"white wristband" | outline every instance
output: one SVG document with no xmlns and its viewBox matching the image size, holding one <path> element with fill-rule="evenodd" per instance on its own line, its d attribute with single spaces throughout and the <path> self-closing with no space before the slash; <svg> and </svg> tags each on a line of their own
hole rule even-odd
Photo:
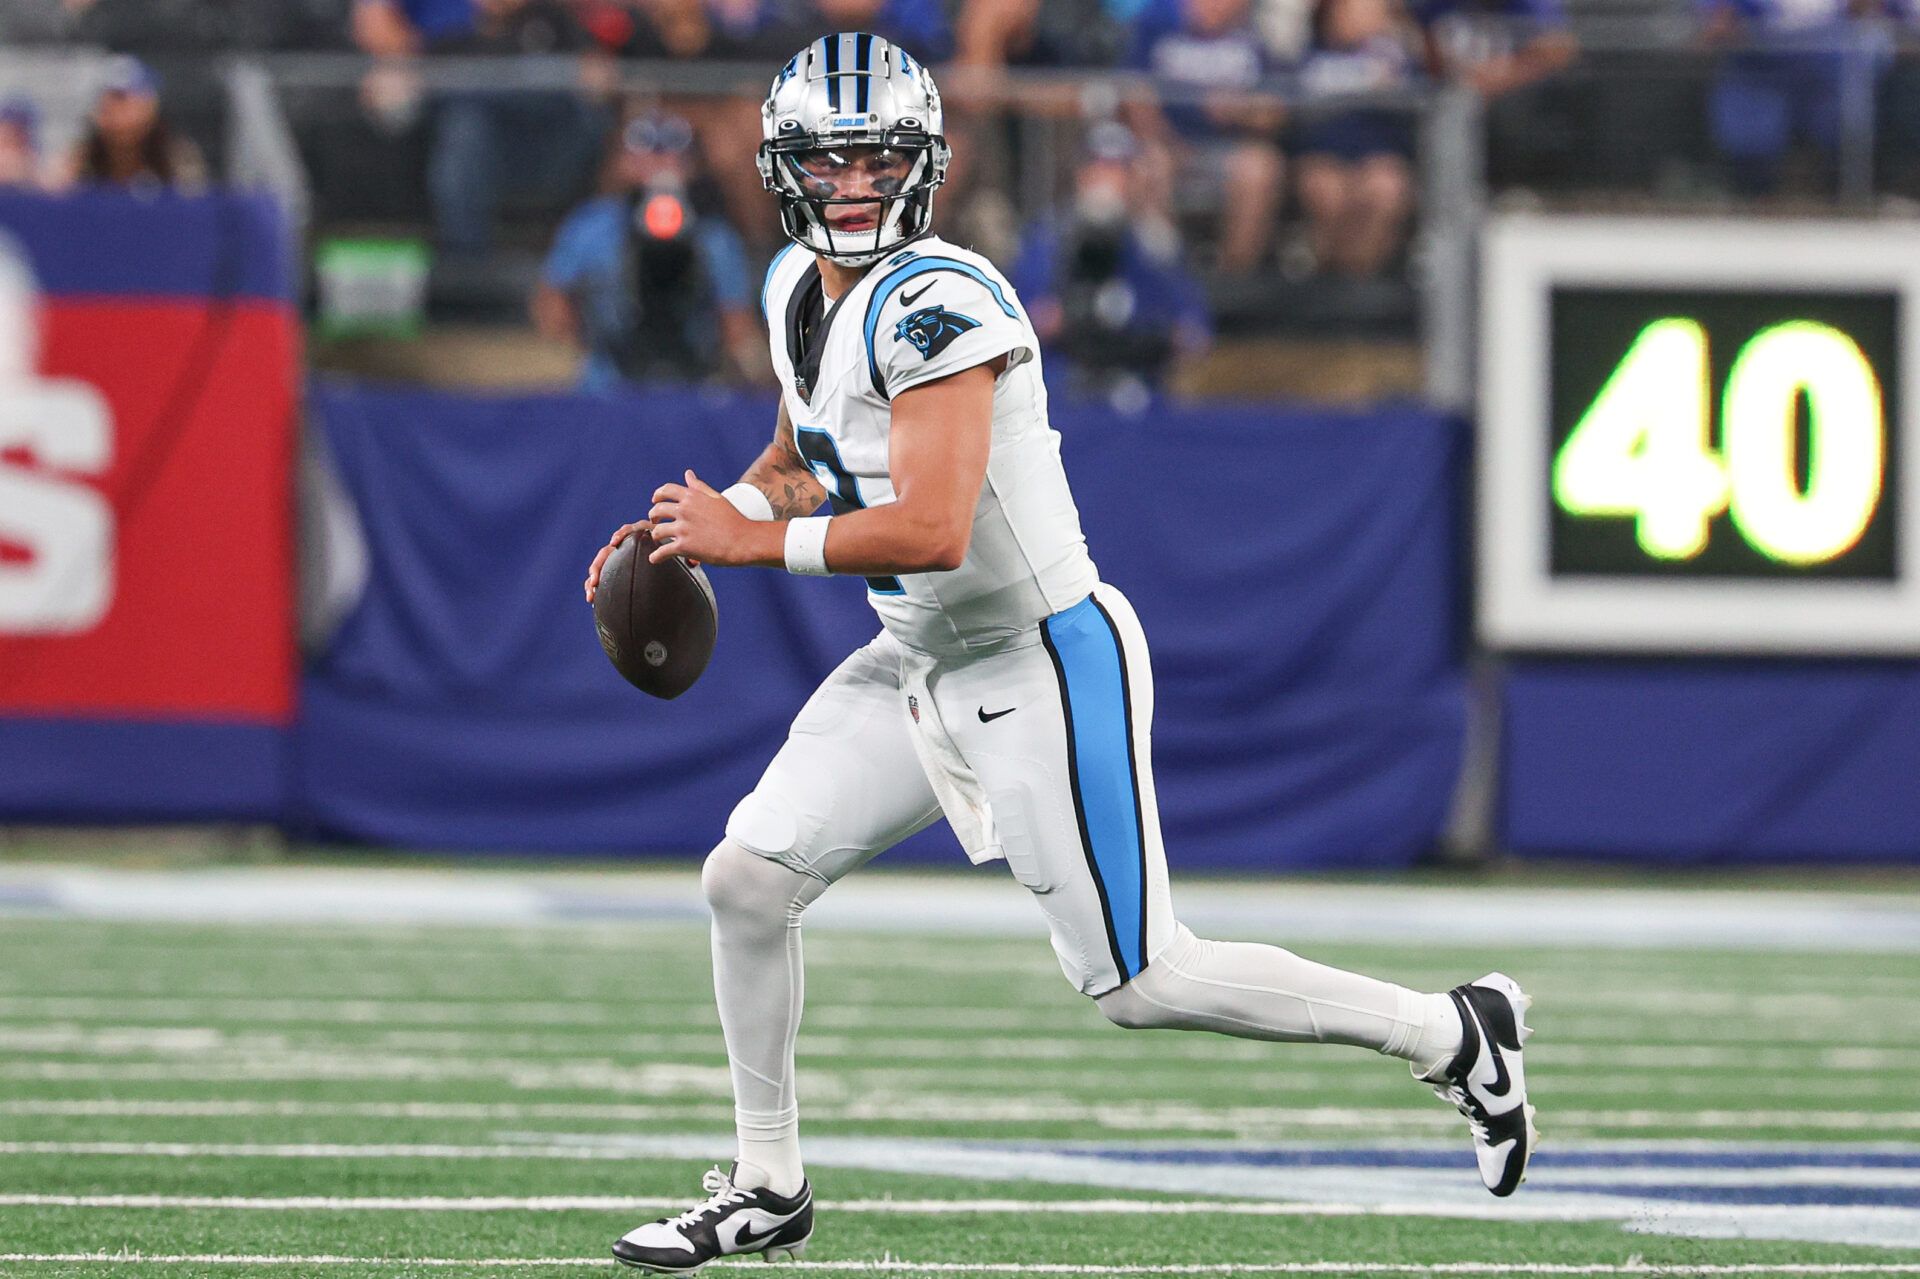
<svg viewBox="0 0 1920 1279">
<path fill-rule="evenodd" d="M 752 484 L 741 482 L 731 486 L 720 494 L 744 516 L 750 520 L 761 522 L 771 522 L 775 517 L 769 502 L 764 493 Z"/>
<path fill-rule="evenodd" d="M 814 516 L 788 520 L 784 544 L 784 555 L 787 572 L 797 575 L 827 576 L 832 574 L 826 562 L 825 543 L 832 516 Z"/>
</svg>

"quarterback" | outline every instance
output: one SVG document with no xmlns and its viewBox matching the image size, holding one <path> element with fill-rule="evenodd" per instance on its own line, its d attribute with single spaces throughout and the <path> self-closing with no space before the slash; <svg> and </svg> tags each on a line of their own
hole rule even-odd
<svg viewBox="0 0 1920 1279">
<path fill-rule="evenodd" d="M 660 557 L 863 577 L 882 629 L 838 667 L 805 705 L 758 785 L 734 810 L 704 867 L 718 1008 L 731 1065 L 739 1149 L 730 1173 L 708 1172 L 703 1203 L 625 1234 L 612 1248 L 619 1261 L 657 1273 L 689 1275 L 714 1259 L 744 1252 L 798 1258 L 812 1233 L 813 1205 L 799 1143 L 794 1050 L 802 1003 L 801 915 L 836 881 L 943 816 L 974 863 L 1002 859 L 1040 908 L 1065 977 L 1119 1027 L 1200 1029 L 1246 1038 L 1360 1045 L 1400 1059 L 1467 1117 L 1483 1182 L 1497 1196 L 1517 1188 L 1536 1140 L 1521 1060 L 1528 996 L 1499 973 L 1433 995 L 1315 964 L 1274 946 L 1201 940 L 1177 920 L 1171 902 L 1149 754 L 1153 691 L 1146 639 L 1127 599 L 1102 580 L 1088 552 L 1049 417 L 1038 342 L 1017 294 L 990 261 L 932 235 L 932 204 L 949 164 L 940 97 L 925 67 L 904 50 L 870 34 L 844 33 L 816 40 L 780 69 L 765 105 L 757 164 L 791 242 L 770 266 L 762 297 L 782 399 L 772 441 L 739 483 L 720 493 L 692 474 L 656 490 L 647 518 L 618 530 L 585 581 L 590 600 L 607 554 L 635 529 L 650 528 Z"/>
</svg>

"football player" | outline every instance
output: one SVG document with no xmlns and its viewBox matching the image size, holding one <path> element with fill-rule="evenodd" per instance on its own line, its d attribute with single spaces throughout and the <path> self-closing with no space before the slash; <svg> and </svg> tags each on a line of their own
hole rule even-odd
<svg viewBox="0 0 1920 1279">
<path fill-rule="evenodd" d="M 799 1257 L 812 1230 L 812 1202 L 799 1147 L 793 1046 L 802 1008 L 801 915 L 836 881 L 944 815 L 973 862 L 1003 859 L 1042 911 L 1066 977 L 1120 1027 L 1201 1029 L 1255 1039 L 1355 1044 L 1401 1059 L 1467 1116 L 1485 1185 L 1500 1196 L 1519 1185 L 1535 1141 L 1521 1058 L 1528 996 L 1500 973 L 1432 995 L 1316 964 L 1274 946 L 1201 940 L 1174 917 L 1149 759 L 1153 691 L 1146 639 L 1126 598 L 1100 578 L 1086 548 L 1047 409 L 1038 342 L 1014 289 L 987 259 L 932 235 L 933 199 L 949 165 L 940 98 L 925 66 L 883 38 L 849 32 L 816 40 L 781 68 L 765 106 L 758 166 L 791 241 L 768 269 L 762 301 L 783 396 L 772 441 L 740 482 L 720 493 L 692 474 L 656 490 L 647 520 L 624 526 L 594 561 L 585 586 L 591 600 L 605 556 L 636 528 L 651 528 L 661 557 L 864 577 L 882 630 L 841 664 L 805 705 L 755 790 L 737 805 L 704 868 L 719 1013 L 732 1068 L 739 1150 L 730 1173 L 708 1172 L 703 1203 L 630 1232 L 613 1246 L 618 1260 L 656 1273 L 687 1274 L 732 1253 Z"/>
</svg>

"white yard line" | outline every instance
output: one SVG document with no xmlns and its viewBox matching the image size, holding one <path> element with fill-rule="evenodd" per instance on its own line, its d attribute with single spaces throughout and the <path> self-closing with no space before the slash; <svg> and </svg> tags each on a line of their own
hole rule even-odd
<svg viewBox="0 0 1920 1279">
<path fill-rule="evenodd" d="M 1253 1127 L 1360 1128 L 1416 1127 L 1450 1132 L 1459 1126 L 1457 1115 L 1433 1109 L 1326 1107 L 1211 1107 L 1175 1102 L 1084 1104 L 1060 1098 L 1019 1100 L 938 1094 L 907 1098 L 878 1098 L 852 1104 L 811 1104 L 809 1114 L 816 1120 L 864 1119 L 903 1122 L 937 1119 L 969 1124 L 1088 1120 L 1115 1128 L 1234 1132 Z M 694 1115 L 730 1118 L 727 1102 L 660 1104 L 356 1102 L 221 1100 L 89 1100 L 0 1100 L 0 1115 L 53 1117 L 244 1118 L 370 1118 L 433 1121 L 521 1121 L 537 1119 L 636 1122 Z M 1722 1108 L 1709 1110 L 1552 1110 L 1554 1128 L 1751 1130 L 1757 1128 L 1820 1131 L 1920 1131 L 1920 1111 L 1775 1110 Z"/>
<path fill-rule="evenodd" d="M 1091 1199 L 1020 1200 L 1014 1199 L 886 1199 L 818 1201 L 819 1211 L 856 1214 L 903 1215 L 1239 1216 L 1262 1217 L 1331 1216 L 1396 1216 L 1519 1221 L 1584 1221 L 1596 1219 L 1592 1209 L 1545 1202 L 1493 1202 L 1436 1203 L 1428 1200 L 1395 1202 Z M 270 1212 L 388 1212 L 440 1213 L 517 1211 L 541 1213 L 588 1211 L 652 1212 L 685 1207 L 686 1197 L 577 1196 L 363 1197 L 321 1196 L 256 1197 L 122 1194 L 94 1195 L 0 1193 L 0 1208 L 17 1207 L 140 1210 L 210 1209 Z M 1679 1171 L 1663 1170 L 1657 1175 L 1609 1170 L 1613 1181 L 1683 1180 L 1688 1184 L 1888 1184 L 1886 1171 L 1849 1169 L 1773 1170 L 1753 1174 L 1724 1170 L 1682 1177 Z M 1740 1219 L 1754 1211 L 1747 1205 L 1687 1204 L 1685 1212 Z M 1879 1214 L 1886 1210 L 1867 1205 L 1828 1207 L 1823 1211 L 1843 1216 Z M 1893 1185 L 1920 1184 L 1911 1174 Z M 1584 1169 L 1567 1174 L 1589 1180 Z"/>
<path fill-rule="evenodd" d="M 844 1272 L 1132 1275 L 1204 1275 L 1271 1274 L 1322 1275 L 1406 1274 L 1625 1276 L 1724 1276 L 1785 1274 L 1804 1275 L 1879 1275 L 1920 1273 L 1920 1263 L 1789 1263 L 1702 1265 L 1507 1263 L 1488 1262 L 1410 1263 L 1316 1261 L 1169 1265 L 1115 1265 L 990 1262 L 971 1263 L 925 1262 L 887 1258 L 878 1260 L 785 1263 L 800 1270 Z M 387 1256 L 91 1253 L 40 1254 L 0 1253 L 0 1262 L 326 1266 L 375 1265 L 450 1268 L 608 1267 L 605 1257 L 517 1258 L 435 1258 Z M 758 1265 L 757 1260 L 716 1263 L 725 1266 Z"/>
<path fill-rule="evenodd" d="M 1484 1211 L 1423 1203 L 1371 1204 L 1187 1200 L 1171 1201 L 1116 1199 L 1017 1200 L 1009 1199 L 953 1200 L 875 1200 L 820 1201 L 820 1211 L 893 1215 L 1019 1214 L 1098 1215 L 1210 1215 L 1267 1217 L 1408 1215 L 1413 1216 L 1481 1216 L 1492 1219 L 1581 1220 L 1590 1214 L 1573 1214 L 1544 1205 L 1488 1206 Z M 0 1194 L 0 1207 L 55 1207 L 121 1209 L 224 1209 L 254 1211 L 557 1212 L 584 1211 L 657 1211 L 685 1206 L 685 1199 L 630 1197 L 439 1197 L 385 1198 L 315 1197 L 259 1198 L 197 1196 Z"/>
<path fill-rule="evenodd" d="M 176 1034 L 187 1029 L 236 1037 L 267 1031 L 300 1035 L 304 1043 L 340 1028 L 370 1032 L 384 1045 L 429 1045 L 452 1051 L 481 1049 L 577 1054 L 591 1049 L 660 1051 L 710 1047 L 719 1040 L 718 1017 L 711 1003 L 624 1006 L 569 999 L 505 1002 L 347 999 L 0 997 L 0 1046 L 21 1051 L 47 1050 L 87 1035 Z M 1784 1008 L 1764 1013 L 1641 1017 L 1565 1016 L 1593 1011 L 1578 1000 L 1558 1004 L 1548 1051 L 1610 1052 L 1624 1042 L 1647 1048 L 1820 1049 L 1838 1042 L 1869 1050 L 1920 1052 L 1920 1006 L 1881 1011 L 1837 997 L 1819 1002 L 1840 1014 L 1820 1023 Z M 1040 1031 L 1051 1044 L 1040 1057 L 1103 1056 L 1113 1043 L 1114 1028 L 1082 1008 L 1025 1011 L 961 1007 L 825 1005 L 807 1009 L 811 1044 L 913 1044 L 920 1055 L 936 1055 L 958 1041 L 972 1042 L 983 1034 L 1032 1038 Z"/>
<path fill-rule="evenodd" d="M 383 1159 L 493 1159 L 632 1160 L 637 1156 L 631 1148 L 566 1145 L 506 1144 L 500 1145 L 291 1143 L 46 1142 L 0 1141 L 0 1155 L 121 1156 L 201 1158 Z"/>
<path fill-rule="evenodd" d="M 0 1027 L 0 1048 L 18 1056 L 36 1053 L 127 1057 L 141 1054 L 189 1056 L 283 1055 L 293 1061 L 324 1053 L 358 1061 L 445 1061 L 460 1069 L 468 1068 L 476 1051 L 499 1045 L 498 1037 L 450 1032 L 417 1039 L 405 1057 L 380 1051 L 382 1043 L 320 1042 L 286 1032 L 194 1026 L 86 1026 L 60 1023 Z M 1681 1043 L 1571 1043 L 1544 1038 L 1529 1051 L 1529 1068 L 1590 1067 L 1762 1071 L 1920 1071 L 1920 1047 L 1816 1043 L 1760 1047 Z M 892 1062 L 951 1062 L 960 1043 L 970 1058 L 1070 1065 L 1111 1062 L 1118 1034 L 1063 1038 L 1035 1035 L 898 1037 L 841 1034 L 803 1035 L 798 1048 L 800 1058 Z M 1269 1044 L 1213 1036 L 1130 1044 L 1130 1054 L 1138 1069 L 1205 1067 L 1238 1070 L 1238 1063 L 1275 1061 L 1277 1051 Z M 718 1055 L 723 1042 L 718 1029 L 635 1036 L 628 1051 L 650 1057 Z M 521 1058 L 489 1057 L 491 1061 L 538 1069 L 575 1061 L 584 1054 L 559 1051 Z"/>
<path fill-rule="evenodd" d="M 1450 887 L 1344 885 L 1302 882 L 1221 883 L 1189 879 L 1182 891 L 1183 918 L 1205 935 L 1284 937 L 1290 942 L 1381 942 L 1439 945 L 1523 944 L 1832 951 L 1920 952 L 1920 897 L 1902 893 L 1545 888 L 1477 885 Z M 48 865 L 12 865 L 0 870 L 0 885 L 32 915 L 112 921 L 150 920 L 287 925 L 319 922 L 386 923 L 420 932 L 420 925 L 565 926 L 574 943 L 630 939 L 635 929 L 667 921 L 698 922 L 708 917 L 695 872 L 592 874 L 312 867 L 220 868 L 167 872 Z M 1040 938 L 1044 935 L 1030 900 L 1004 872 L 930 876 L 878 873 L 848 881 L 808 911 L 811 928 Z"/>
</svg>

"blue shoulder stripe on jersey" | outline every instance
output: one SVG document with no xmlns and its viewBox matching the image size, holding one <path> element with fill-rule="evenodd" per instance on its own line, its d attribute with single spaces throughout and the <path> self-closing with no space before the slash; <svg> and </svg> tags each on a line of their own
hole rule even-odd
<svg viewBox="0 0 1920 1279">
<path fill-rule="evenodd" d="M 879 371 L 874 342 L 880 312 L 892 290 L 917 275 L 940 271 L 948 271 L 968 276 L 985 285 L 1006 315 L 1017 320 L 1020 314 L 1009 301 L 998 283 L 975 267 L 955 259 L 929 256 L 911 260 L 884 277 L 870 295 L 865 320 L 864 331 L 871 383 L 877 393 L 887 399 L 884 382 Z"/>
<path fill-rule="evenodd" d="M 830 109 L 837 112 L 841 109 L 839 70 L 840 38 L 836 35 L 821 38 L 824 49 L 825 73 L 828 92 L 828 104 Z"/>
<path fill-rule="evenodd" d="M 868 73 L 870 68 L 871 47 L 873 38 L 870 34 L 863 33 L 856 36 L 855 48 L 856 52 L 855 67 L 857 72 Z M 857 88 L 856 111 L 859 115 L 869 112 L 869 98 L 871 74 L 861 74 L 856 81 Z"/>
<path fill-rule="evenodd" d="M 776 253 L 766 270 L 761 295 L 761 307 L 764 320 L 768 317 L 768 306 L 770 291 L 775 274 L 785 257 L 798 246 L 790 241 Z"/>
</svg>

